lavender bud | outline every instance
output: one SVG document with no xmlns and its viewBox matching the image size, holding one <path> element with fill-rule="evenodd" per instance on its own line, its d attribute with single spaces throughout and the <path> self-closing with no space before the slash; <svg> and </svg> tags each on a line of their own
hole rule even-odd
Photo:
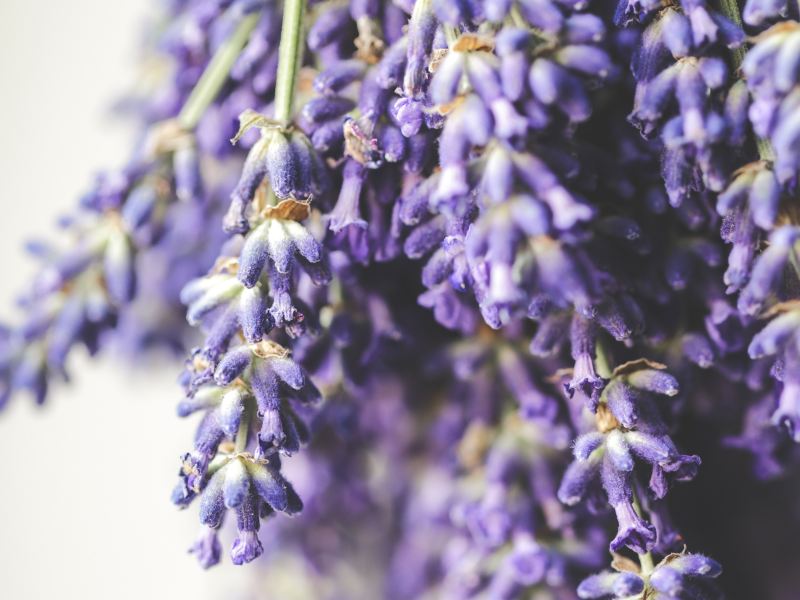
<svg viewBox="0 0 800 600">
<path fill-rule="evenodd" d="M 592 482 L 597 478 L 599 472 L 601 457 L 593 454 L 587 460 L 579 461 L 575 461 L 567 468 L 557 492 L 558 499 L 563 503 L 569 506 L 575 505 L 583 499 L 586 495 Z"/>
<path fill-rule="evenodd" d="M 385 89 L 393 90 L 398 87 L 402 82 L 406 65 L 407 45 L 406 38 L 403 38 L 395 43 L 386 50 L 376 68 L 376 83 Z"/>
<path fill-rule="evenodd" d="M 409 22 L 407 54 L 407 63 L 403 83 L 403 90 L 406 97 L 413 99 L 417 99 L 421 96 L 423 85 L 427 77 L 427 70 L 428 56 L 431 51 L 437 26 L 437 21 L 429 2 L 416 2 Z M 453 0 L 446 0 L 438 4 L 445 4 Z"/>
<path fill-rule="evenodd" d="M 781 187 L 773 172 L 768 169 L 763 169 L 758 172 L 753 180 L 748 199 L 752 217 L 755 224 L 763 229 L 768 230 L 772 229 L 776 221 L 781 194 Z"/>
<path fill-rule="evenodd" d="M 293 150 L 292 146 L 286 136 L 279 132 L 274 132 L 270 138 L 266 154 L 266 165 L 269 175 L 270 185 L 275 195 L 281 199 L 290 197 L 295 187 L 296 175 L 299 167 L 297 154 Z"/>
<path fill-rule="evenodd" d="M 608 458 L 613 464 L 615 469 L 624 472 L 629 472 L 633 470 L 634 464 L 633 458 L 626 443 L 625 438 L 619 430 L 613 429 L 606 437 L 605 445 Z"/>
<path fill-rule="evenodd" d="M 604 444 L 605 440 L 604 435 L 598 432 L 589 432 L 578 437 L 574 442 L 573 453 L 576 459 L 580 461 L 586 461 L 598 447 Z"/>
<path fill-rule="evenodd" d="M 444 105 L 453 101 L 459 92 L 466 64 L 467 63 L 465 54 L 461 52 L 449 52 L 442 62 L 439 65 L 433 77 L 429 88 L 432 101 L 437 104 Z"/>
<path fill-rule="evenodd" d="M 309 30 L 307 36 L 307 41 L 309 48 L 313 51 L 318 50 L 332 43 L 340 36 L 347 31 L 351 21 L 350 12 L 347 6 L 336 6 L 324 11 L 320 11 L 319 16 Z"/>
<path fill-rule="evenodd" d="M 355 102 L 351 99 L 339 96 L 325 96 L 315 98 L 306 103 L 302 110 L 302 115 L 303 119 L 313 124 L 323 123 L 344 115 L 355 107 Z"/>
<path fill-rule="evenodd" d="M 540 58 L 534 61 L 529 72 L 529 85 L 535 97 L 545 105 L 552 105 L 558 102 L 558 107 L 572 122 L 580 122 L 586 120 L 591 112 L 591 106 L 588 98 L 579 80 L 565 69 L 546 59 Z"/>
<path fill-rule="evenodd" d="M 655 393 L 669 396 L 673 396 L 677 394 L 679 390 L 679 386 L 677 380 L 671 375 L 664 371 L 652 369 L 644 369 L 633 372 L 627 376 L 627 380 L 633 387 Z"/>
<path fill-rule="evenodd" d="M 219 417 L 221 426 L 226 435 L 233 438 L 237 435 L 244 410 L 245 395 L 239 388 L 233 388 L 223 394 L 219 404 Z"/>
<path fill-rule="evenodd" d="M 213 475 L 203 491 L 200 501 L 199 514 L 201 523 L 215 528 L 220 526 L 225 509 L 222 488 L 224 477 L 222 473 L 218 472 Z"/>
<path fill-rule="evenodd" d="M 235 508 L 241 506 L 244 502 L 250 490 L 250 479 L 242 460 L 238 457 L 233 459 L 221 470 L 224 472 L 223 495 L 224 503 L 227 508 Z"/>
<path fill-rule="evenodd" d="M 624 383 L 615 379 L 608 384 L 603 391 L 602 397 L 606 399 L 609 408 L 617 420 L 626 428 L 631 428 L 635 426 L 639 417 L 637 406 L 637 399 L 635 391 L 630 387 Z"/>
<path fill-rule="evenodd" d="M 207 569 L 219 563 L 221 555 L 221 546 L 217 534 L 217 530 L 213 528 L 205 528 L 188 551 L 195 555 L 202 568 Z"/>
<path fill-rule="evenodd" d="M 589 577 L 583 580 L 578 587 L 577 592 L 579 598 L 590 600 L 606 598 L 610 596 L 616 598 L 623 598 L 640 594 L 644 589 L 644 582 L 640 576 L 629 572 L 603 572 Z"/>
<path fill-rule="evenodd" d="M 366 70 L 366 64 L 362 61 L 354 59 L 351 60 L 339 61 L 318 74 L 315 78 L 313 84 L 316 91 L 327 96 L 334 96 L 362 77 Z"/>
<path fill-rule="evenodd" d="M 217 366 L 214 376 L 216 383 L 221 386 L 228 385 L 241 375 L 250 364 L 252 359 L 252 354 L 250 348 L 246 346 L 242 346 L 228 351 Z"/>
</svg>

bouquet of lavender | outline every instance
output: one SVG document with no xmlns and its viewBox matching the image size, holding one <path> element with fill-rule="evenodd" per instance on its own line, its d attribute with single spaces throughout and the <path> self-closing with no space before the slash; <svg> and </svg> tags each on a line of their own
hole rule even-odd
<svg viewBox="0 0 800 600">
<path fill-rule="evenodd" d="M 71 349 L 122 344 L 135 356 L 161 344 L 185 353 L 178 415 L 198 415 L 196 437 L 182 457 L 172 500 L 179 508 L 197 506 L 201 530 L 190 550 L 205 569 L 226 559 L 239 566 L 257 559 L 274 598 L 690 599 L 795 597 L 797 512 L 785 502 L 800 455 L 800 215 L 796 206 L 800 165 L 800 26 L 797 5 L 781 1 L 521 0 L 166 0 L 156 49 L 173 68 L 157 90 L 133 100 L 144 131 L 125 169 L 102 176 L 62 226 L 75 242 L 61 250 L 41 241 L 28 246 L 43 266 L 21 304 L 24 316 L 0 333 L 0 405 L 23 389 L 44 403 L 52 378 L 63 377 Z"/>
</svg>

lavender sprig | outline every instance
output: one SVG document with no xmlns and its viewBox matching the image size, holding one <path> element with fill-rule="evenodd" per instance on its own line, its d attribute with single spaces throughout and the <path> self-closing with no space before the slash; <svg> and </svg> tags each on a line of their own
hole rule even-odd
<svg viewBox="0 0 800 600">
<path fill-rule="evenodd" d="M 231 62 L 256 25 L 256 15 L 244 16 L 230 38 L 222 44 L 176 120 L 150 122 L 147 114 L 149 133 L 125 169 L 100 176 L 92 190 L 82 199 L 80 209 L 62 224 L 68 235 L 76 240 L 66 252 L 44 245 L 31 244 L 31 249 L 45 264 L 21 304 L 29 314 L 22 327 L 6 332 L 2 362 L 7 382 L 2 396 L 3 404 L 14 390 L 28 389 L 39 403 L 45 400 L 50 380 L 57 375 L 66 376 L 66 359 L 74 346 L 84 344 L 92 354 L 98 351 L 104 339 L 115 333 L 121 345 L 162 341 L 173 347 L 184 345 L 186 334 L 175 314 L 181 310 L 176 295 L 181 283 L 195 276 L 203 267 L 208 251 L 217 252 L 219 236 L 211 235 L 205 243 L 186 239 L 181 223 L 204 225 L 217 214 L 217 201 L 203 187 L 214 188 L 214 181 L 204 181 L 200 171 L 200 151 L 191 131 L 226 83 Z M 134 302 L 141 289 L 152 314 L 135 326 L 130 323 L 138 318 Z M 153 267 L 151 256 L 167 265 L 178 285 L 168 285 L 157 279 L 162 269 Z M 241 7 L 233 6 L 228 11 L 239 14 Z M 138 341 L 125 339 L 132 332 Z M 161 310 L 163 322 L 156 320 Z"/>
<path fill-rule="evenodd" d="M 187 285 L 182 292 L 189 323 L 203 326 L 207 338 L 188 361 L 183 380 L 186 398 L 178 408 L 182 416 L 203 408 L 206 412 L 196 435 L 194 450 L 183 457 L 180 482 L 173 493 L 173 501 L 182 508 L 200 495 L 200 521 L 212 529 L 219 529 L 227 509 L 236 512 L 238 533 L 230 551 L 233 564 L 244 564 L 257 558 L 263 550 L 257 535 L 261 519 L 276 511 L 297 513 L 303 504 L 281 474 L 278 452 L 291 455 L 309 440 L 303 411 L 320 400 L 319 392 L 282 346 L 267 337 L 274 327 L 283 328 L 291 338 L 303 334 L 306 316 L 297 307 L 292 295 L 301 263 L 317 285 L 330 280 L 325 268 L 317 267 L 322 260 L 321 248 L 310 232 L 299 223 L 309 216 L 309 201 L 321 193 L 321 168 L 310 144 L 301 131 L 291 131 L 292 104 L 302 50 L 300 33 L 305 3 L 300 1 L 284 5 L 273 120 L 249 110 L 242 113 L 234 143 L 255 126 L 261 131 L 261 139 L 252 146 L 226 216 L 227 229 L 238 234 L 227 245 L 232 252 L 239 248 L 239 257 L 222 257 L 210 274 Z M 208 567 L 220 560 L 214 543 L 205 542 L 196 548 L 201 565 Z M 272 305 L 267 307 L 267 293 L 272 296 Z"/>
</svg>

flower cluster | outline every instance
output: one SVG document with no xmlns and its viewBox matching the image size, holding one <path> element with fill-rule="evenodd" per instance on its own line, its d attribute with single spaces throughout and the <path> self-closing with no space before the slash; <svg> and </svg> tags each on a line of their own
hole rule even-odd
<svg viewBox="0 0 800 600">
<path fill-rule="evenodd" d="M 670 554 L 648 574 L 643 574 L 635 570 L 627 570 L 628 565 L 621 564 L 618 572 L 605 572 L 591 576 L 582 582 L 578 588 L 578 597 L 584 599 L 621 598 L 635 597 L 652 591 L 658 598 L 702 598 L 711 600 L 722 596 L 711 580 L 719 576 L 722 568 L 714 560 L 699 554 Z"/>
<path fill-rule="evenodd" d="M 197 116 L 187 109 L 197 105 L 197 93 L 192 91 L 218 45 L 223 44 L 237 51 L 253 28 L 249 22 L 231 37 L 229 28 L 253 9 L 252 2 L 217 2 L 205 8 L 175 5 L 168 16 L 172 24 L 157 42 L 162 49 L 159 61 L 176 63 L 175 73 L 161 82 L 159 93 L 128 104 L 146 131 L 125 167 L 100 174 L 75 211 L 58 221 L 67 243 L 59 244 L 33 240 L 26 247 L 41 263 L 41 269 L 18 302 L 25 313 L 19 326 L 4 331 L 0 364 L 4 377 L 0 405 L 15 391 L 27 390 L 41 404 L 54 377 L 66 377 L 66 361 L 71 349 L 82 344 L 93 354 L 108 344 L 135 355 L 156 344 L 182 351 L 188 338 L 179 294 L 181 286 L 207 269 L 217 254 L 224 238 L 216 225 L 224 197 L 240 163 L 235 159 L 212 174 L 200 165 L 217 157 L 207 136 L 202 140 L 193 133 Z M 213 130 L 216 147 L 227 138 L 226 131 Z"/>
<path fill-rule="evenodd" d="M 45 265 L 23 303 L 28 318 L 0 335 L 2 394 L 25 387 L 43 399 L 50 371 L 62 371 L 67 351 L 80 341 L 92 349 L 107 337 L 130 341 L 138 353 L 156 339 L 183 348 L 188 328 L 201 332 L 184 365 L 179 416 L 201 414 L 193 446 L 182 458 L 172 501 L 182 509 L 197 500 L 202 531 L 191 550 L 204 568 L 220 563 L 225 516 L 236 515 L 230 559 L 239 566 L 263 555 L 275 595 L 288 572 L 337 597 L 441 598 L 719 598 L 720 564 L 694 551 L 708 541 L 673 515 L 672 484 L 694 480 L 710 447 L 749 451 L 757 477 L 784 476 L 800 454 L 800 304 L 797 299 L 800 230 L 795 206 L 800 155 L 800 30 L 785 2 L 684 1 L 440 0 L 355 1 L 187 0 L 172 3 L 160 45 L 175 64 L 174 77 L 140 108 L 149 131 L 146 142 L 122 174 L 103 177 L 66 227 L 80 240 L 63 253 L 32 244 Z M 270 518 L 271 535 L 259 537 L 260 523 Z M 303 558 L 289 570 L 289 554 Z"/>
</svg>

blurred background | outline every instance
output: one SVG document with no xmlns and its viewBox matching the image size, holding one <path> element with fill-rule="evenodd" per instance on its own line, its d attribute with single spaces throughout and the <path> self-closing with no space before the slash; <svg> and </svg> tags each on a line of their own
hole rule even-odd
<svg viewBox="0 0 800 600">
<path fill-rule="evenodd" d="M 163 360 L 131 370 L 109 355 L 90 363 L 81 349 L 71 360 L 72 384 L 57 385 L 44 408 L 37 408 L 29 398 L 19 396 L 0 416 L 0 596 L 9 600 L 167 598 L 258 598 L 256 572 L 226 564 L 205 573 L 186 551 L 199 527 L 195 510 L 178 514 L 168 498 L 177 473 L 179 456 L 191 443 L 193 423 L 175 418 L 177 363 Z M 123 165 L 133 136 L 132 125 L 111 115 L 112 104 L 136 81 L 135 62 L 147 18 L 156 12 L 155 2 L 144 0 L 44 0 L 1 0 L 0 5 L 0 133 L 0 200 L 3 210 L 0 220 L 0 322 L 15 319 L 14 296 L 27 286 L 35 264 L 21 253 L 25 239 L 53 236 L 55 218 L 72 208 L 100 168 Z"/>
</svg>

